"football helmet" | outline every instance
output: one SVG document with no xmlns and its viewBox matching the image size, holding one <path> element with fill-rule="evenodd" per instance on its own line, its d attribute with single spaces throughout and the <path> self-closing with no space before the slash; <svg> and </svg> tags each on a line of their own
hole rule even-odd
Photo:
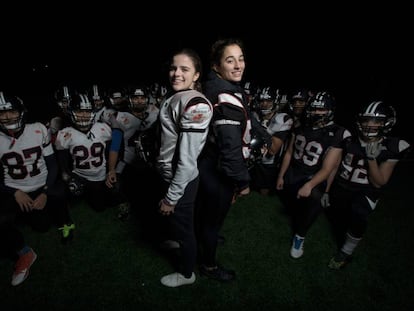
<svg viewBox="0 0 414 311">
<path fill-rule="evenodd" d="M 26 120 L 26 113 L 27 111 L 22 101 L 19 97 L 15 96 L 8 96 L 1 92 L 0 93 L 0 124 L 1 130 L 7 134 L 14 134 L 19 132 L 23 130 Z"/>
<path fill-rule="evenodd" d="M 309 100 L 309 104 L 305 108 L 305 126 L 310 127 L 314 129 L 322 128 L 333 123 L 335 107 L 336 103 L 332 95 L 327 92 L 319 92 Z"/>
<path fill-rule="evenodd" d="M 138 86 L 136 87 L 132 87 L 128 93 L 128 103 L 129 107 L 133 113 L 141 113 L 147 110 L 147 109 L 149 102 L 149 95 L 147 89 L 144 87 Z"/>
<path fill-rule="evenodd" d="M 114 109 L 118 111 L 126 111 L 128 108 L 129 103 L 126 90 L 121 87 L 120 87 L 112 89 L 109 93 L 109 100 L 112 107 Z"/>
<path fill-rule="evenodd" d="M 277 103 L 279 100 L 279 90 L 273 88 L 269 86 L 267 86 L 262 89 L 258 95 L 257 102 L 258 100 L 258 108 L 261 114 L 263 115 L 267 115 L 275 111 Z"/>
<path fill-rule="evenodd" d="M 382 101 L 373 101 L 364 107 L 359 113 L 357 117 L 357 126 L 359 134 L 362 139 L 366 141 L 372 141 L 378 140 L 387 135 L 392 129 L 396 122 L 396 113 L 395 109 L 391 106 L 386 104 Z"/>
<path fill-rule="evenodd" d="M 75 94 L 72 98 L 69 105 L 68 110 L 73 126 L 77 129 L 82 132 L 86 132 L 90 130 L 95 121 L 96 110 L 95 109 L 92 100 L 85 94 Z"/>
<path fill-rule="evenodd" d="M 268 145 L 265 138 L 260 136 L 261 135 L 254 135 L 251 140 L 250 143 L 250 156 L 248 160 L 248 168 L 251 169 L 256 163 L 260 162 L 263 156 L 265 148 L 267 149 Z"/>
<path fill-rule="evenodd" d="M 159 106 L 163 100 L 166 96 L 168 92 L 168 90 L 166 86 L 162 85 L 159 88 L 155 98 L 155 104 Z"/>
<path fill-rule="evenodd" d="M 301 116 L 312 94 L 309 90 L 305 89 L 300 89 L 293 93 L 289 101 L 289 109 L 292 114 L 292 115 L 297 117 Z"/>
<path fill-rule="evenodd" d="M 67 185 L 70 192 L 73 196 L 80 196 L 84 193 L 85 189 L 85 185 L 81 179 L 81 178 L 75 175 L 69 178 Z"/>
<path fill-rule="evenodd" d="M 151 96 L 155 98 L 160 89 L 160 83 L 157 82 L 153 82 L 149 87 L 149 92 L 151 95 Z"/>
<path fill-rule="evenodd" d="M 73 92 L 67 85 L 63 85 L 65 86 L 61 86 L 58 90 L 57 89 L 54 95 L 55 100 L 58 105 L 62 110 L 65 113 L 67 113 L 67 110 L 73 95 Z"/>
<path fill-rule="evenodd" d="M 104 108 L 106 100 L 106 95 L 102 88 L 100 88 L 97 84 L 93 84 L 91 89 L 90 92 L 88 92 L 89 97 L 92 99 L 94 106 L 97 112 L 103 108 Z"/>
<path fill-rule="evenodd" d="M 253 97 L 257 94 L 259 90 L 258 90 L 257 86 L 256 86 L 251 82 L 249 81 L 245 82 L 243 89 L 246 94 L 247 95 Z"/>
</svg>

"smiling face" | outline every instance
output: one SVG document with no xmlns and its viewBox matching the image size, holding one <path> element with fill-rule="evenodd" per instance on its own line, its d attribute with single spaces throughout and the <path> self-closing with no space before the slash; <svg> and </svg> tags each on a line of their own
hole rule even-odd
<svg viewBox="0 0 414 311">
<path fill-rule="evenodd" d="M 199 79 L 200 73 L 196 71 L 195 65 L 194 64 L 192 58 L 185 54 L 176 54 L 173 58 L 169 71 L 169 77 L 170 83 L 174 91 L 177 91 L 189 89 L 194 89 L 195 82 Z"/>
<path fill-rule="evenodd" d="M 244 55 L 242 50 L 240 46 L 236 44 L 232 44 L 225 47 L 219 63 L 214 65 L 213 68 L 220 76 L 222 78 L 229 81 L 234 82 L 241 82 L 245 68 L 245 64 Z"/>
</svg>

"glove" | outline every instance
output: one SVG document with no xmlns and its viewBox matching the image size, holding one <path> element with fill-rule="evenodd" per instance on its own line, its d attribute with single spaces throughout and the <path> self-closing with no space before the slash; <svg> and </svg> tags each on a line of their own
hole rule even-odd
<svg viewBox="0 0 414 311">
<path fill-rule="evenodd" d="M 382 148 L 382 145 L 380 141 L 369 142 L 365 147 L 366 157 L 371 160 L 373 160 L 377 158 L 381 152 Z"/>
<path fill-rule="evenodd" d="M 326 208 L 330 206 L 329 193 L 326 192 L 322 195 L 321 200 L 321 206 L 324 208 Z"/>
<path fill-rule="evenodd" d="M 268 153 L 270 152 L 266 151 L 265 152 L 262 157 L 262 164 L 273 164 L 274 162 L 274 156 Z"/>
<path fill-rule="evenodd" d="M 81 196 L 84 192 L 85 185 L 77 178 L 73 177 L 71 177 L 68 183 L 68 187 L 71 194 L 75 196 Z"/>
</svg>

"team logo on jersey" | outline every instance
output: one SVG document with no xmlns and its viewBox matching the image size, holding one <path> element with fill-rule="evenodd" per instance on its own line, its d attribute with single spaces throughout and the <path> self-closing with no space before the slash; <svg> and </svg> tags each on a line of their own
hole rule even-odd
<svg viewBox="0 0 414 311">
<path fill-rule="evenodd" d="M 206 118 L 209 114 L 209 110 L 210 111 L 206 105 L 204 104 L 199 104 L 192 106 L 190 111 L 191 115 L 191 120 L 195 122 L 200 122 L 206 119 Z"/>
<path fill-rule="evenodd" d="M 126 117 L 125 117 L 121 119 L 122 124 L 127 124 L 131 121 Z"/>
<path fill-rule="evenodd" d="M 64 139 L 67 140 L 71 138 L 71 133 L 67 132 L 65 132 L 63 136 Z"/>
</svg>

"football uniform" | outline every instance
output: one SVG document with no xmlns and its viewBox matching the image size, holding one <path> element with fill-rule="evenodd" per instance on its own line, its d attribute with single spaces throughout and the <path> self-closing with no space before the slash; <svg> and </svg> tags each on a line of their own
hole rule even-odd
<svg viewBox="0 0 414 311">
<path fill-rule="evenodd" d="M 313 129 L 306 127 L 300 127 L 295 130 L 295 137 L 292 157 L 290 165 L 285 176 L 285 184 L 295 184 L 300 183 L 301 185 L 312 178 L 314 174 L 320 170 L 326 153 L 331 147 L 336 148 L 343 148 L 346 141 L 352 135 L 349 131 L 343 127 L 333 123 L 325 127 L 317 129 Z"/>
<path fill-rule="evenodd" d="M 349 219 L 351 224 L 349 230 L 356 236 L 362 236 L 366 229 L 368 215 L 376 208 L 383 188 L 376 187 L 370 182 L 368 174 L 368 166 L 365 149 L 366 144 L 358 138 L 356 138 L 346 144 L 340 166 L 335 179 L 331 187 L 330 194 L 331 211 L 337 213 L 336 218 Z M 386 161 L 392 161 L 397 162 L 404 157 L 410 147 L 407 141 L 394 137 L 385 137 L 382 143 L 382 148 L 380 153 L 376 160 L 379 165 Z M 339 222 L 335 226 L 342 226 Z"/>
<path fill-rule="evenodd" d="M 123 157 L 118 163 L 116 168 L 116 172 L 120 174 L 124 169 L 126 164 L 133 165 L 139 160 L 136 150 L 136 140 L 142 137 L 143 133 L 151 129 L 157 120 L 159 112 L 159 110 L 156 106 L 152 105 L 148 105 L 146 112 L 144 114 L 144 118 L 138 118 L 130 112 L 118 112 L 116 118 L 119 128 L 123 131 L 124 146 Z M 155 147 L 155 141 L 153 140 L 151 142 Z M 145 161 L 149 159 L 140 159 Z M 148 149 L 143 151 L 149 151 Z"/>
<path fill-rule="evenodd" d="M 67 127 L 59 131 L 55 143 L 56 150 L 60 150 L 69 149 L 73 162 L 73 168 L 72 172 L 90 181 L 103 181 L 106 177 L 106 151 L 107 145 L 111 138 L 112 133 L 111 128 L 108 124 L 101 122 L 96 122 L 88 132 L 86 133 L 81 132 L 72 127 Z"/>
<path fill-rule="evenodd" d="M 252 158 L 250 168 L 250 172 L 252 179 L 251 183 L 253 188 L 264 189 L 273 189 L 276 183 L 278 172 L 278 165 L 286 148 L 286 142 L 290 136 L 293 120 L 287 113 L 276 113 L 269 119 L 262 119 L 258 113 L 254 112 L 253 115 L 260 123 L 270 136 L 279 138 L 283 143 L 278 153 L 273 155 L 267 153 L 263 155 L 261 149 L 258 153 L 258 157 L 254 156 L 254 152 L 252 149 Z"/>
<path fill-rule="evenodd" d="M 6 186 L 21 190 L 25 192 L 31 192 L 36 190 L 46 184 L 48 172 L 44 158 L 54 153 L 50 140 L 47 129 L 42 123 L 26 124 L 23 131 L 20 136 L 16 137 L 10 136 L 0 131 L 0 158 L 3 165 L 4 182 Z"/>
</svg>

